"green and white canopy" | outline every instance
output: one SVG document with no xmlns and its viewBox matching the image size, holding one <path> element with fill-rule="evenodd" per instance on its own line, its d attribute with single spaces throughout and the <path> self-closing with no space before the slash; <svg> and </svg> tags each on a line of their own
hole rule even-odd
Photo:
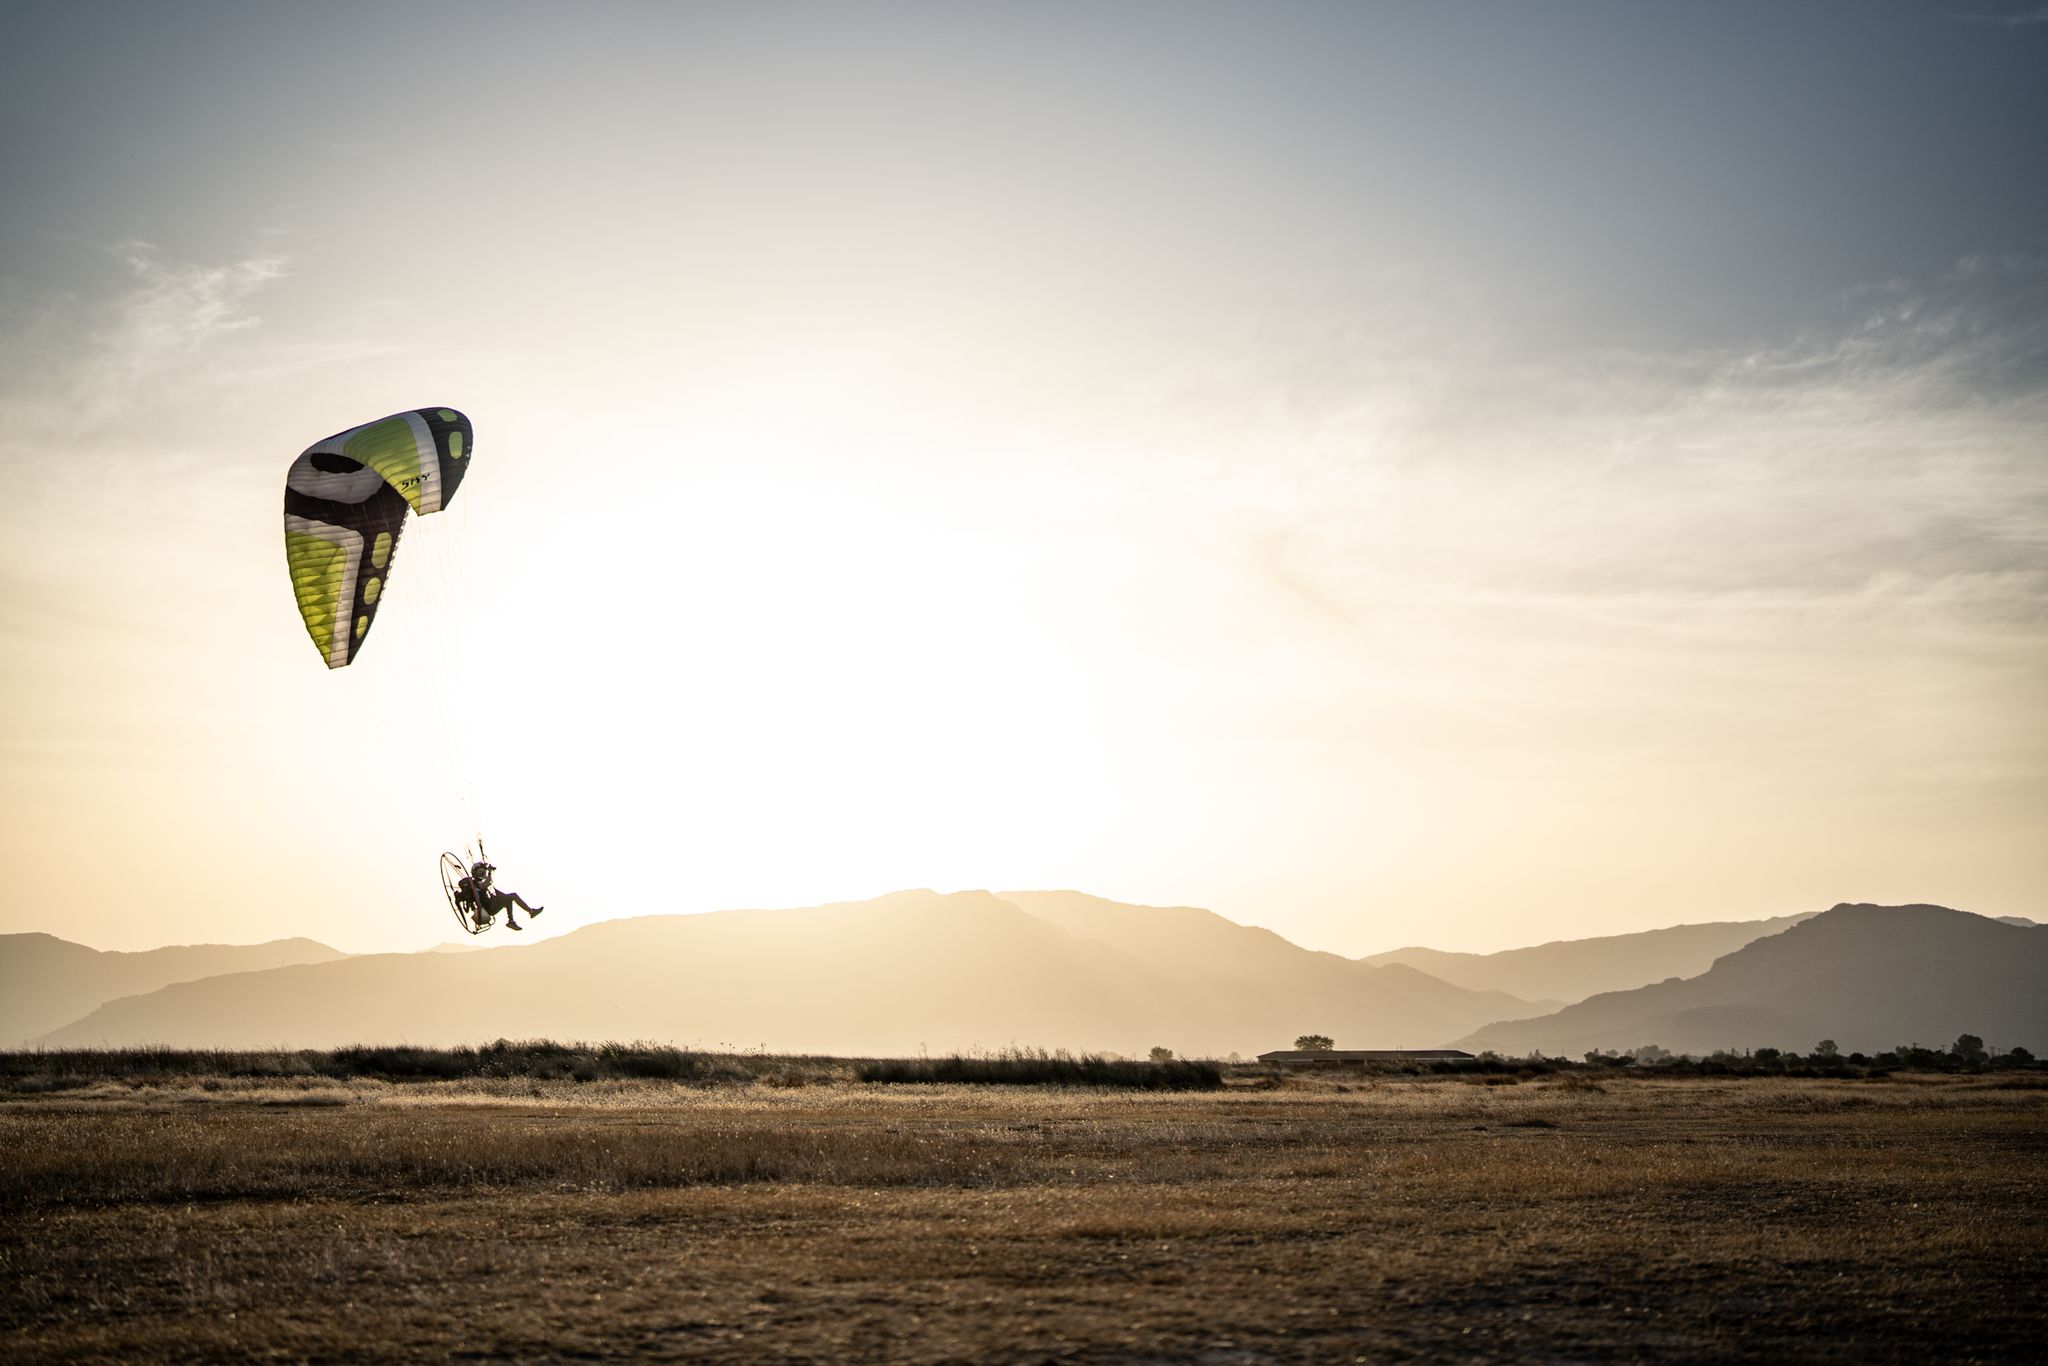
<svg viewBox="0 0 2048 1366">
<path fill-rule="evenodd" d="M 289 468 L 284 504 L 287 565 L 302 620 L 330 670 L 352 663 L 374 619 L 407 512 L 427 515 L 447 507 L 469 466 L 474 433 L 469 418 L 450 408 L 428 408 L 399 413 L 331 436 L 308 447 Z"/>
</svg>

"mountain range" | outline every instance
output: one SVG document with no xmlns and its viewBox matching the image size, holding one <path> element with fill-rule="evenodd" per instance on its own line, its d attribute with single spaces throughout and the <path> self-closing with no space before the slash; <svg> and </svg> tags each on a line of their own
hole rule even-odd
<svg viewBox="0 0 2048 1366">
<path fill-rule="evenodd" d="M 1459 1041 L 1467 1049 L 1572 1056 L 1593 1049 L 1625 1050 L 1651 1043 L 1686 1054 L 1769 1046 L 1804 1052 L 1826 1037 L 1845 1051 L 1879 1052 L 1906 1043 L 1944 1047 L 1967 1031 L 1998 1047 L 2048 1048 L 2048 926 L 2018 925 L 1932 905 L 1839 904 L 1776 935 L 1758 939 L 1721 958 L 1699 976 L 1598 995 L 1543 1017 L 1491 1024 Z"/>
<path fill-rule="evenodd" d="M 1671 977 L 1690 977 L 1706 971 L 1716 959 L 1762 937 L 1774 935 L 1810 917 L 1809 913 L 1763 920 L 1690 924 L 1628 934 L 1559 941 L 1487 954 L 1456 953 L 1412 946 L 1370 956 L 1360 961 L 1376 965 L 1399 963 L 1468 989 L 1503 991 L 1553 1009 L 1601 993 L 1626 990 Z"/>
<path fill-rule="evenodd" d="M 99 951 L 43 933 L 0 934 L 0 1047 L 16 1047 L 73 1021 L 108 1000 L 155 991 L 166 985 L 231 973 L 261 971 L 288 965 L 329 962 L 346 957 L 339 951 L 306 938 L 284 939 L 251 946 L 205 945 L 170 947 L 138 952 Z"/>
<path fill-rule="evenodd" d="M 1829 1036 L 1847 1050 L 1950 1041 L 1963 1031 L 2048 1052 L 2046 927 L 2006 923 L 1937 907 L 1838 906 L 1818 915 L 1688 926 L 1473 956 L 1407 949 L 1359 960 L 1311 950 L 1199 908 L 1127 905 L 1071 891 L 913 892 L 811 908 L 642 917 L 594 924 L 550 940 L 467 951 L 348 956 L 308 940 L 107 955 L 44 935 L 0 936 L 1 1043 L 32 1038 L 42 1046 L 329 1047 L 353 1043 L 455 1044 L 500 1038 L 647 1039 L 707 1048 L 895 1055 L 1025 1046 L 1134 1053 L 1159 1045 L 1193 1057 L 1256 1053 L 1319 1032 L 1350 1048 L 1459 1047 L 1568 1055 L 1652 1043 L 1688 1053 L 1768 1045 L 1802 1050 Z M 1560 1008 L 1478 983 L 1509 981 L 1556 996 L 1635 974 L 1632 989 L 1600 992 Z"/>
<path fill-rule="evenodd" d="M 650 1039 L 707 1047 L 892 1055 L 1022 1046 L 1138 1052 L 1157 1045 L 1198 1056 L 1281 1047 L 1305 1031 L 1391 1046 L 1427 1046 L 1531 1007 L 1513 996 L 1456 987 L 1402 966 L 1377 967 L 1306 949 L 1200 909 L 1127 906 L 1073 893 L 913 892 L 799 910 L 741 910 L 608 921 L 544 942 L 463 954 L 368 955 L 192 981 L 109 1002 L 39 1041 L 54 1048 L 146 1043 L 188 1047 L 326 1047 L 359 1042 L 463 1043 L 495 1038 Z"/>
</svg>

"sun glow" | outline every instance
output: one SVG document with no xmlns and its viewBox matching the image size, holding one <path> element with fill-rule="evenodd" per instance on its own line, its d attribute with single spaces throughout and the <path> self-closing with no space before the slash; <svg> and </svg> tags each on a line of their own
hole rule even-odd
<svg viewBox="0 0 2048 1366">
<path fill-rule="evenodd" d="M 378 636 L 351 670 L 293 682 L 293 693 L 372 710 L 402 707 L 417 678 L 460 675 L 459 703 L 407 762 L 432 822 L 452 839 L 478 825 L 530 883 L 575 885 L 588 914 L 704 909 L 741 901 L 805 901 L 947 879 L 968 882 L 1032 865 L 1018 850 L 1088 844 L 1120 803 L 1101 760 L 1100 717 L 1087 680 L 1072 669 L 1057 614 L 1080 585 L 1015 508 L 910 496 L 888 485 L 976 458 L 972 441 L 869 373 L 795 364 L 741 378 L 636 421 L 575 427 L 586 455 L 573 499 L 521 477 L 565 432 L 478 430 L 481 470 L 450 514 L 414 526 Z M 646 856 L 661 866 L 658 885 L 646 883 Z M 626 487 L 605 493 L 608 465 Z"/>
</svg>

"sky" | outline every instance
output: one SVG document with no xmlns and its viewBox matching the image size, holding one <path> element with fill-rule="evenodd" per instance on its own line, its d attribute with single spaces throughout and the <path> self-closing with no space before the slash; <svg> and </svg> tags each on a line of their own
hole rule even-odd
<svg viewBox="0 0 2048 1366">
<path fill-rule="evenodd" d="M 842 901 L 905 887 L 1076 888 L 1130 902 L 1198 905 L 1346 955 L 1417 943 L 1468 951 L 1877 900 L 2048 919 L 2048 9 L 2033 3 L 1116 4 L 0 5 L 0 925 L 115 949 L 309 935 L 349 951 L 409 950 L 456 937 L 431 866 L 481 833 L 507 885 L 551 908 L 529 939 L 624 915 Z M 297 620 L 280 549 L 284 470 L 317 438 L 426 404 L 468 413 L 478 462 L 454 506 L 407 531 L 376 627 L 351 668 L 329 673 Z"/>
</svg>

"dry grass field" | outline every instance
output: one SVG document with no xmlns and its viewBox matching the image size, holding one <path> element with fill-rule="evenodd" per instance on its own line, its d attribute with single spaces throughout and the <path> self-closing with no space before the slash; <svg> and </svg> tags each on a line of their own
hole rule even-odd
<svg viewBox="0 0 2048 1366">
<path fill-rule="evenodd" d="M 1584 1078 L 1312 1080 L 1181 1093 L 814 1082 L 799 1075 L 739 1083 L 168 1079 L 151 1085 L 108 1080 L 0 1100 L 0 1354 L 10 1361 L 455 1358 L 815 1361 L 1899 1360 L 2038 1361 L 2048 1332 L 2048 1090 L 2037 1076 L 1857 1080 Z"/>
</svg>

